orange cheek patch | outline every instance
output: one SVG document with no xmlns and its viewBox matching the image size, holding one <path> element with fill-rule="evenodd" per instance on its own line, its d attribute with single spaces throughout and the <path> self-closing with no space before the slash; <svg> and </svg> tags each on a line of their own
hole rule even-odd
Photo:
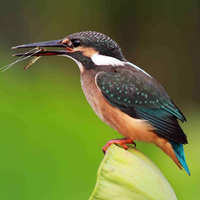
<svg viewBox="0 0 200 200">
<path fill-rule="evenodd" d="M 86 47 L 82 49 L 83 55 L 87 57 L 91 57 L 90 58 L 95 54 L 98 53 L 100 53 L 93 48 L 87 47 Z"/>
<path fill-rule="evenodd" d="M 66 49 L 67 49 L 69 53 L 78 52 L 82 52 L 83 55 L 90 58 L 95 54 L 100 53 L 93 48 L 89 47 L 87 47 L 80 46 L 75 48 L 66 47 Z M 69 47 L 71 43 L 71 42 L 68 38 L 64 38 L 66 39 L 63 39 L 61 43 L 67 43 L 68 45 Z"/>
<path fill-rule="evenodd" d="M 91 57 L 90 58 L 95 54 L 98 53 L 100 53 L 93 48 L 89 47 L 83 47 L 81 46 L 73 49 L 74 52 L 78 51 L 82 52 L 83 55 L 87 57 Z"/>
</svg>

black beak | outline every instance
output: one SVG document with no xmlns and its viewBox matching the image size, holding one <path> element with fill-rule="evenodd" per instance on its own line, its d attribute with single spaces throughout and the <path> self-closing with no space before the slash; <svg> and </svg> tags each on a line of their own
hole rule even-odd
<svg viewBox="0 0 200 200">
<path fill-rule="evenodd" d="M 68 54 L 66 53 L 70 51 L 70 48 L 66 45 L 62 43 L 62 40 L 53 40 L 55 41 L 50 41 L 35 43 L 21 45 L 13 47 L 12 48 L 12 49 L 25 48 L 34 48 L 39 47 L 37 48 L 48 47 L 61 47 L 66 49 L 64 50 L 53 50 L 49 51 L 43 50 L 44 51 L 39 51 L 36 53 L 22 53 L 12 55 L 14 56 L 28 56 L 32 54 L 34 54 L 32 55 L 35 56 L 46 56 L 55 55 L 59 55 Z M 35 50 L 37 51 L 37 49 Z"/>
</svg>

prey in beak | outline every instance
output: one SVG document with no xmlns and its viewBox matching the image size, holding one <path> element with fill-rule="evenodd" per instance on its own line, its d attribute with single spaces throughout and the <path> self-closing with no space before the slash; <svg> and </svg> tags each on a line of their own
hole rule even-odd
<svg viewBox="0 0 200 200">
<path fill-rule="evenodd" d="M 14 62 L 1 68 L 2 71 L 0 72 L 3 72 L 10 68 L 10 67 L 18 62 L 19 62 L 33 56 L 35 57 L 22 69 L 25 70 L 26 70 L 33 64 L 42 56 L 62 55 L 66 55 L 68 52 L 72 52 L 72 50 L 68 45 L 68 44 L 63 42 L 68 39 L 66 38 L 62 40 L 58 40 L 42 42 L 27 44 L 16 46 L 11 48 L 11 49 L 28 48 L 34 48 L 29 51 L 25 53 L 20 53 L 12 55 L 15 56 L 20 56 L 20 58 Z M 63 50 L 51 50 L 47 51 L 46 48 L 47 47 L 60 47 L 65 49 Z"/>
<path fill-rule="evenodd" d="M 40 58 L 42 56 L 34 56 L 34 58 L 22 69 L 25 70 L 26 70 Z M 46 51 L 47 50 L 43 47 L 37 47 L 37 51 L 33 53 L 35 54 L 34 55 L 37 53 Z"/>
</svg>

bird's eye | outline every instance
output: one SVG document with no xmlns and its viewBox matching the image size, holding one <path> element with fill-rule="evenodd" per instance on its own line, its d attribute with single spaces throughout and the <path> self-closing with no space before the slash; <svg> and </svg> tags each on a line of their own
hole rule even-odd
<svg viewBox="0 0 200 200">
<path fill-rule="evenodd" d="M 73 46 L 76 47 L 80 46 L 81 45 L 81 41 L 77 39 L 73 40 L 72 39 Z"/>
</svg>

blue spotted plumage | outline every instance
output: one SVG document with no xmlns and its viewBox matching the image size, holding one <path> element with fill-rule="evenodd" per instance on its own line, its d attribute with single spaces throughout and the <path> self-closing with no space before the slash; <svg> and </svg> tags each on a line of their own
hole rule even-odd
<svg viewBox="0 0 200 200">
<path fill-rule="evenodd" d="M 149 121 L 156 129 L 156 133 L 165 138 L 173 140 L 173 141 L 185 144 L 187 141 L 186 136 L 177 122 L 177 118 L 183 121 L 187 121 L 183 115 L 174 103 L 173 103 L 168 95 L 162 87 L 151 77 L 146 75 L 147 74 L 138 75 L 139 71 L 133 68 L 134 69 L 129 70 L 121 68 L 115 68 L 115 71 L 111 72 L 100 72 L 97 76 L 96 81 L 103 94 L 110 103 L 118 108 L 132 117 L 136 118 L 145 119 Z"/>
<path fill-rule="evenodd" d="M 107 99 L 110 104 L 116 107 L 130 116 L 139 119 L 143 119 L 147 120 L 152 126 L 156 128 L 155 132 L 160 136 L 167 139 L 171 145 L 179 161 L 188 174 L 189 176 L 190 173 L 186 163 L 184 152 L 183 145 L 187 143 L 187 139 L 185 134 L 178 123 L 177 118 L 184 122 L 186 120 L 184 116 L 181 112 L 173 102 L 165 91 L 153 78 L 145 73 L 141 75 L 139 70 L 132 68 L 129 69 L 125 68 L 116 68 L 116 67 L 108 72 L 101 72 L 97 74 L 96 80 L 97 84 L 105 98 Z"/>
</svg>

